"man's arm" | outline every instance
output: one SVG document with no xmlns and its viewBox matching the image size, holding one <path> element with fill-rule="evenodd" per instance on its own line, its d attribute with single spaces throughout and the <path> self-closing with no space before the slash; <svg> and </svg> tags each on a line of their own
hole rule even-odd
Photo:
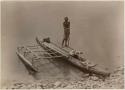
<svg viewBox="0 0 125 90">
<path fill-rule="evenodd" d="M 69 22 L 69 29 L 70 27 L 70 20 Z"/>
<path fill-rule="evenodd" d="M 63 28 L 65 28 L 64 21 L 63 23 Z"/>
</svg>

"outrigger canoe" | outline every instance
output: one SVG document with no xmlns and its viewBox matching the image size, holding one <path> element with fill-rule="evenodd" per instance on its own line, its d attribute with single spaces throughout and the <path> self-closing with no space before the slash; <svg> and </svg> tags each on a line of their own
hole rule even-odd
<svg viewBox="0 0 125 90">
<path fill-rule="evenodd" d="M 82 71 L 91 75 L 96 75 L 100 77 L 104 77 L 104 78 L 109 76 L 111 74 L 105 70 L 101 69 L 97 64 L 93 64 L 88 60 L 82 57 L 78 56 L 79 57 L 73 56 L 70 54 L 70 51 L 75 50 L 69 47 L 63 47 L 63 48 L 50 41 L 50 39 L 48 38 L 41 39 L 37 37 L 36 36 L 36 41 L 37 43 L 33 45 L 21 46 L 17 48 L 17 52 L 16 52 L 18 56 L 27 68 L 34 72 L 39 72 L 40 70 L 40 66 L 41 68 L 43 63 L 44 65 L 45 61 L 50 60 L 65 60 L 70 63 L 74 66 Z"/>
<path fill-rule="evenodd" d="M 62 60 L 66 60 L 76 67 L 80 69 L 82 71 L 90 74 L 91 75 L 95 74 L 95 75 L 103 77 L 107 77 L 111 74 L 105 70 L 100 69 L 97 64 L 93 64 L 92 66 L 91 62 L 82 57 L 75 57 L 71 55 L 70 56 L 70 51 L 73 50 L 72 48 L 68 47 L 60 47 L 52 42 L 51 42 L 49 38 L 39 39 L 41 38 L 36 37 L 36 41 L 41 47 L 42 48 L 48 52 L 50 57 L 59 57 L 61 61 Z"/>
</svg>

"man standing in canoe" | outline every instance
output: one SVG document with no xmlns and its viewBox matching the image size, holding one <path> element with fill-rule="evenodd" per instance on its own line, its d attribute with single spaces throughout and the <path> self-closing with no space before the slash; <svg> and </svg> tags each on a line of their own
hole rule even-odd
<svg viewBox="0 0 125 90">
<path fill-rule="evenodd" d="M 65 17 L 64 20 L 66 21 L 63 22 L 64 32 L 64 37 L 62 42 L 62 46 L 64 46 L 64 42 L 66 47 L 69 46 L 69 41 L 70 29 L 70 22 L 68 21 L 68 17 Z"/>
</svg>

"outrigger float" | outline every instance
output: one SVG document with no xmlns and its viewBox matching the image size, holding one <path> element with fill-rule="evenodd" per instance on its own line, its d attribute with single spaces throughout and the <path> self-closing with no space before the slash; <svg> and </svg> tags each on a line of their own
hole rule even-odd
<svg viewBox="0 0 125 90">
<path fill-rule="evenodd" d="M 105 77 L 103 78 L 110 76 L 110 73 L 106 71 L 101 69 L 102 68 L 99 68 L 97 64 L 93 64 L 86 59 L 82 57 L 78 56 L 79 57 L 73 56 L 70 54 L 70 52 L 75 49 L 73 49 L 69 47 L 63 47 L 63 48 L 58 46 L 52 42 L 51 42 L 49 38 L 39 39 L 41 38 L 36 37 L 36 41 L 37 43 L 36 45 L 28 46 L 22 46 L 17 48 L 17 52 L 16 52 L 19 57 L 25 65 L 33 71 L 35 72 L 39 72 L 39 68 L 41 65 L 42 61 L 46 59 L 50 59 L 55 60 L 55 59 L 62 60 L 67 60 L 65 61 L 69 62 L 76 67 L 82 71 L 91 75 L 93 75 L 93 74 L 100 77 Z"/>
</svg>

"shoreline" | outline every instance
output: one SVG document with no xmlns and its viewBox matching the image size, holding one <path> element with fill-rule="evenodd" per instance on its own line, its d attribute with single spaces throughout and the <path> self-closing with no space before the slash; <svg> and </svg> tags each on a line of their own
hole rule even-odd
<svg viewBox="0 0 125 90">
<path fill-rule="evenodd" d="M 76 79 L 77 80 L 73 79 L 75 80 L 71 79 L 59 78 L 56 79 L 56 78 L 52 80 L 53 79 L 40 80 L 36 80 L 32 82 L 27 83 L 25 82 L 16 81 L 12 82 L 10 86 L 3 86 L 2 89 L 117 89 L 115 88 L 119 89 L 123 89 L 124 87 L 124 67 L 119 67 L 118 69 L 117 67 L 113 73 L 111 73 L 110 77 L 106 78 L 104 82 L 102 79 L 101 79 L 95 76 L 88 76 L 87 74 L 82 77 L 82 78 L 78 80 Z"/>
</svg>

